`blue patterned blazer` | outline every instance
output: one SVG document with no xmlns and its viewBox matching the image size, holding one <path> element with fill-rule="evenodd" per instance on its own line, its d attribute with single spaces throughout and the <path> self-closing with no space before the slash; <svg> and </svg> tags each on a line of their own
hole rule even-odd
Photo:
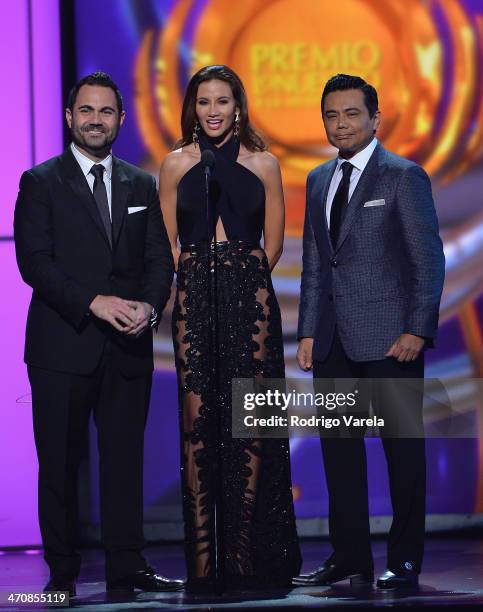
<svg viewBox="0 0 483 612">
<path fill-rule="evenodd" d="M 323 164 L 310 171 L 307 179 L 306 202 L 303 242 L 303 264 L 297 338 L 314 337 L 313 359 L 323 360 L 329 352 L 336 326 L 346 354 L 353 361 L 381 360 L 401 333 L 410 333 L 427 338 L 430 346 L 437 333 L 439 308 L 444 279 L 445 262 L 429 178 L 423 169 L 415 163 L 391 153 L 378 144 L 361 176 L 349 203 L 341 227 L 337 247 L 332 247 L 325 212 L 328 189 L 336 164 L 336 159 Z"/>
</svg>

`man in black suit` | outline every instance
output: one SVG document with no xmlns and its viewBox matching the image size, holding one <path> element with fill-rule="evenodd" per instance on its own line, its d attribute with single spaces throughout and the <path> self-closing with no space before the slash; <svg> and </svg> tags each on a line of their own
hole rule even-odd
<svg viewBox="0 0 483 612">
<path fill-rule="evenodd" d="M 66 590 L 75 595 L 75 581 L 80 569 L 80 557 L 75 548 L 77 509 L 77 472 L 85 446 L 89 415 L 92 408 L 97 426 L 100 463 L 101 531 L 106 554 L 106 578 L 108 591 L 141 589 L 152 591 L 177 590 L 183 583 L 163 578 L 147 565 L 141 553 L 143 542 L 143 440 L 150 395 L 153 364 L 152 331 L 169 296 L 173 273 L 172 256 L 160 209 L 155 181 L 149 174 L 113 156 L 110 151 L 125 117 L 121 94 L 112 79 L 104 73 L 94 73 L 80 80 L 71 90 L 65 116 L 72 135 L 72 144 L 61 154 L 22 174 L 16 207 L 14 228 L 17 259 L 22 278 L 33 290 L 27 321 L 25 356 L 32 393 L 34 432 L 39 464 L 39 519 L 46 559 L 52 576 L 45 590 Z"/>
<path fill-rule="evenodd" d="M 384 149 L 374 136 L 381 120 L 376 90 L 360 77 L 340 74 L 327 81 L 321 100 L 322 117 L 329 142 L 338 149 L 338 157 L 312 170 L 308 177 L 303 249 L 303 264 L 298 335 L 300 341 L 297 356 L 300 367 L 306 371 L 313 367 L 315 380 L 341 378 L 374 379 L 371 395 L 374 412 L 385 419 L 386 429 L 381 432 L 389 473 L 390 491 L 394 514 L 388 541 L 387 569 L 376 583 L 381 589 L 417 585 L 423 554 L 425 519 L 425 450 L 422 421 L 422 397 L 402 381 L 391 385 L 379 379 L 416 379 L 416 391 L 424 374 L 424 346 L 431 346 L 437 332 L 439 307 L 444 277 L 444 255 L 428 176 L 421 167 Z M 325 585 L 348 578 L 354 583 L 373 583 L 373 562 L 370 540 L 366 457 L 362 430 L 342 439 L 327 436 L 321 440 L 329 497 L 329 530 L 333 553 L 320 568 L 295 580 L 297 584 Z"/>
</svg>

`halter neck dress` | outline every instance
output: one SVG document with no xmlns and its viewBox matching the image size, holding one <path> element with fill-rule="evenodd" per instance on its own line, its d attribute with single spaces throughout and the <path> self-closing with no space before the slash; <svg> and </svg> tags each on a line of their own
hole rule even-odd
<svg viewBox="0 0 483 612">
<path fill-rule="evenodd" d="M 232 437 L 232 378 L 284 378 L 284 361 L 280 311 L 273 288 L 266 256 L 260 245 L 265 217 L 265 192 L 263 182 L 252 172 L 238 162 L 239 144 L 234 138 L 218 148 L 204 135 L 200 140 L 200 151 L 211 150 L 216 158 L 209 185 L 210 199 L 207 212 L 204 169 L 199 162 L 180 179 L 177 192 L 177 220 L 181 251 L 177 273 L 177 288 L 172 320 L 172 328 L 178 384 L 181 439 L 181 477 L 185 534 L 185 551 L 189 591 L 212 590 L 223 587 L 290 585 L 292 577 L 298 574 L 301 562 L 292 498 L 288 439 L 241 439 Z M 220 216 L 228 240 L 213 244 L 213 227 Z"/>
</svg>

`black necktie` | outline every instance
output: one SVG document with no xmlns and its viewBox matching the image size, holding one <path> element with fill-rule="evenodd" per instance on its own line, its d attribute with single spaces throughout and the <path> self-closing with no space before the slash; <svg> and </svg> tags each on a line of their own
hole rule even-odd
<svg viewBox="0 0 483 612">
<path fill-rule="evenodd" d="M 343 176 L 339 184 L 333 200 L 330 215 L 330 235 L 334 249 L 336 248 L 339 232 L 348 202 L 349 187 L 351 174 L 354 167 L 352 164 L 346 161 L 341 164 Z"/>
<path fill-rule="evenodd" d="M 95 177 L 93 189 L 93 194 L 106 232 L 109 242 L 112 248 L 112 227 L 109 209 L 106 187 L 103 180 L 103 174 L 105 169 L 102 164 L 94 164 L 90 171 Z"/>
</svg>

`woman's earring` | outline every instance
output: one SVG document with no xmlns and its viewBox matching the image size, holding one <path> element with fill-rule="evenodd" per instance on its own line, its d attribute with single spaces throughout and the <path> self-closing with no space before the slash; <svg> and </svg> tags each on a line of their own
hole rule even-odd
<svg viewBox="0 0 483 612">
<path fill-rule="evenodd" d="M 194 129 L 193 130 L 192 139 L 195 147 L 197 147 L 199 143 L 199 140 L 198 133 L 200 129 L 200 125 L 199 125 L 198 121 L 195 121 Z"/>
<path fill-rule="evenodd" d="M 240 116 L 238 112 L 235 114 L 234 127 L 234 137 L 238 139 L 240 132 L 240 122 L 239 118 Z"/>
</svg>

